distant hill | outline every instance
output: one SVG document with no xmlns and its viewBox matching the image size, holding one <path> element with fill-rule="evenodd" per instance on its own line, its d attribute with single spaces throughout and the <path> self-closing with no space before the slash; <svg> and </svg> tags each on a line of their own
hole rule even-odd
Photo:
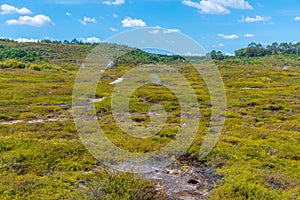
<svg viewBox="0 0 300 200">
<path fill-rule="evenodd" d="M 131 48 L 127 46 L 115 44 L 107 43 L 90 44 L 86 43 L 74 43 L 67 42 L 63 43 L 58 41 L 42 41 L 34 43 L 20 43 L 12 40 L 4 39 L 0 39 L 0 61 L 4 61 L 8 59 L 13 59 L 25 63 L 46 63 L 54 65 L 65 66 L 74 66 L 78 67 L 80 63 L 82 63 L 88 54 L 97 46 L 97 49 L 93 51 L 98 51 L 102 54 L 112 54 L 111 51 L 116 55 L 122 55 L 121 57 L 115 58 L 114 63 L 117 64 L 139 64 L 160 63 L 180 62 L 185 59 L 179 56 L 175 56 L 155 54 L 149 53 L 135 48 Z"/>
</svg>

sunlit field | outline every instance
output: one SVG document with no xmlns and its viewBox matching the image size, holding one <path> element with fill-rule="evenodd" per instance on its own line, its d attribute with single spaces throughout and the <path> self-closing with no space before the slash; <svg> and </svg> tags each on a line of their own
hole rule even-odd
<svg viewBox="0 0 300 200">
<path fill-rule="evenodd" d="M 147 139 L 137 139 L 122 133 L 113 118 L 111 108 L 111 97 L 115 84 L 110 84 L 137 64 L 153 63 L 158 66 L 168 65 L 179 71 L 191 84 L 196 94 L 200 110 L 198 134 L 185 154 L 184 162 L 179 159 L 174 161 L 174 168 L 182 173 L 194 167 L 213 169 L 214 179 L 207 176 L 204 180 L 210 183 L 197 188 L 192 192 L 205 199 L 299 199 L 300 193 L 300 101 L 300 60 L 298 55 L 279 54 L 254 57 L 230 57 L 214 60 L 222 76 L 227 96 L 226 122 L 219 141 L 206 158 L 198 158 L 199 151 L 211 118 L 211 105 L 208 90 L 203 79 L 190 64 L 183 62 L 181 57 L 156 55 L 133 49 L 134 53 L 119 58 L 119 62 L 104 73 L 96 91 L 95 98 L 100 100 L 94 103 L 99 123 L 108 138 L 117 146 L 132 152 L 150 152 L 159 149 L 175 138 L 180 122 L 181 110 L 175 95 L 168 89 L 159 85 L 149 84 L 138 89 L 131 98 L 130 116 L 137 126 L 147 126 L 150 122 L 147 113 L 153 103 L 161 103 L 169 114 L 163 129 L 156 135 Z M 94 46 L 89 44 L 21 43 L 2 41 L 0 45 L 0 137 L 0 199 L 7 199 L 167 199 L 169 194 L 158 188 L 157 182 L 144 176 L 110 170 L 94 158 L 81 142 L 74 124 L 72 112 L 72 91 L 77 72 L 84 58 Z M 128 47 L 102 43 L 104 50 L 121 51 Z"/>
</svg>

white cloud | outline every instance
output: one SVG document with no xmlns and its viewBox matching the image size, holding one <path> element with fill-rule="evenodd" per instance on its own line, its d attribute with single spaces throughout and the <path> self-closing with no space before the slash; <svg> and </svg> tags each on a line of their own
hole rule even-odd
<svg viewBox="0 0 300 200">
<path fill-rule="evenodd" d="M 248 9 L 250 10 L 254 8 L 248 3 L 250 2 L 243 0 L 210 0 L 213 2 L 217 4 L 219 4 L 225 7 L 227 7 L 237 9 L 241 9 L 243 10 Z"/>
<path fill-rule="evenodd" d="M 297 16 L 293 19 L 296 21 L 300 21 L 300 17 L 298 16 Z"/>
<path fill-rule="evenodd" d="M 104 3 L 102 4 L 111 5 L 121 5 L 125 3 L 125 0 L 107 0 L 102 2 Z"/>
<path fill-rule="evenodd" d="M 159 33 L 160 31 L 158 29 L 154 29 L 154 30 L 149 31 L 150 34 L 155 35 Z"/>
<path fill-rule="evenodd" d="M 203 54 L 199 53 L 185 52 L 180 55 L 185 56 L 203 56 Z M 171 53 L 171 55 L 172 55 L 172 54 Z"/>
<path fill-rule="evenodd" d="M 133 19 L 130 17 L 126 17 L 123 21 L 122 19 L 122 23 L 123 27 L 134 27 L 136 28 L 141 27 L 145 27 L 146 25 L 146 24 L 143 20 L 139 19 Z"/>
<path fill-rule="evenodd" d="M 167 34 L 174 33 L 178 33 L 181 31 L 178 29 L 167 29 L 162 31 L 164 32 L 162 33 Z"/>
<path fill-rule="evenodd" d="M 71 16 L 72 14 L 68 12 L 66 12 L 67 17 L 68 16 Z"/>
<path fill-rule="evenodd" d="M 181 2 L 185 5 L 196 8 L 200 10 L 202 10 L 201 1 L 200 2 L 200 3 L 189 1 L 191 0 L 184 0 Z"/>
<path fill-rule="evenodd" d="M 228 35 L 222 34 L 218 34 L 218 36 L 222 38 L 227 40 L 238 39 L 239 37 L 238 36 L 234 34 Z"/>
<path fill-rule="evenodd" d="M 118 29 L 111 27 L 109 29 L 114 32 L 117 32 L 118 30 Z"/>
<path fill-rule="evenodd" d="M 230 56 L 234 56 L 234 54 L 232 53 L 225 52 L 225 55 Z"/>
<path fill-rule="evenodd" d="M 156 29 L 154 29 L 149 31 L 149 34 L 151 34 L 155 35 L 160 33 L 160 29 L 161 29 L 163 34 L 180 33 L 179 32 L 181 31 L 178 29 L 163 29 L 159 26 L 154 27 L 152 27 Z"/>
<path fill-rule="evenodd" d="M 24 38 L 17 38 L 19 39 L 14 39 L 14 41 L 16 41 L 20 43 L 28 42 L 32 42 L 35 43 L 39 41 L 38 39 L 34 39 L 30 38 L 32 39 Z"/>
<path fill-rule="evenodd" d="M 230 12 L 230 11 L 221 5 L 210 1 L 205 1 L 201 0 L 199 3 L 190 1 L 191 0 L 183 0 L 182 3 L 188 6 L 190 6 L 196 8 L 203 14 L 229 14 Z"/>
<path fill-rule="evenodd" d="M 4 15 L 7 14 L 12 14 L 16 13 L 21 14 L 32 14 L 32 12 L 28 9 L 24 7 L 19 9 L 11 5 L 5 4 L 4 4 L 0 6 L 1 11 L 0 14 Z"/>
<path fill-rule="evenodd" d="M 112 15 L 114 18 L 118 18 L 118 15 L 117 14 L 113 14 Z"/>
<path fill-rule="evenodd" d="M 246 22 L 248 23 L 257 22 L 267 21 L 272 18 L 270 16 L 266 17 L 258 16 L 258 15 L 254 17 L 245 17 L 243 16 L 241 20 L 238 21 L 241 22 Z"/>
<path fill-rule="evenodd" d="M 213 45 L 212 47 L 214 48 L 219 47 L 224 47 L 225 45 L 221 43 L 217 45 Z"/>
<path fill-rule="evenodd" d="M 248 37 L 249 38 L 254 37 L 254 34 L 246 33 L 248 34 L 244 34 L 244 37 Z"/>
<path fill-rule="evenodd" d="M 51 21 L 50 17 L 43 15 L 44 14 L 40 14 L 32 17 L 28 16 L 20 16 L 18 19 L 8 20 L 5 22 L 9 25 L 26 25 L 40 27 L 48 25 L 53 25 L 55 24 Z"/>
<path fill-rule="evenodd" d="M 84 25 L 86 25 L 88 23 L 97 23 L 96 19 L 94 18 L 87 17 L 85 16 L 82 21 L 80 18 L 79 22 Z"/>
<path fill-rule="evenodd" d="M 208 1 L 202 1 L 200 2 L 201 6 L 201 13 L 210 14 L 230 14 L 230 11 L 221 5 Z"/>
<path fill-rule="evenodd" d="M 241 9 L 253 9 L 253 7 L 247 1 L 243 0 L 201 0 L 198 2 L 194 2 L 190 0 L 183 0 L 182 3 L 188 6 L 196 8 L 203 14 L 230 14 L 230 10 L 226 9 L 228 8 Z"/>
<path fill-rule="evenodd" d="M 98 43 L 102 41 L 98 38 L 96 37 L 91 37 L 89 38 L 80 38 L 81 41 L 85 43 Z"/>
</svg>

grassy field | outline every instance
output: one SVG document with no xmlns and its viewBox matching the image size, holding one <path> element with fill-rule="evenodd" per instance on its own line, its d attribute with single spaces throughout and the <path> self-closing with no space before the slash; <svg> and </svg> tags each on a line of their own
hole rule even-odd
<svg viewBox="0 0 300 200">
<path fill-rule="evenodd" d="M 82 50 L 80 55 L 72 50 L 65 49 L 65 55 L 61 59 L 57 49 L 63 50 L 64 45 L 54 47 L 50 45 L 47 49 L 51 53 L 46 61 L 37 61 L 37 65 L 43 62 L 60 67 L 38 70 L 30 69 L 14 69 L 8 68 L 0 69 L 0 199 L 7 199 L 164 199 L 164 195 L 157 192 L 154 183 L 131 174 L 107 171 L 87 150 L 81 142 L 73 121 L 71 107 L 73 86 L 79 65 L 75 62 L 77 58 L 83 59 L 91 46 L 70 45 Z M 300 199 L 300 61 L 298 57 L 278 55 L 259 58 L 231 59 L 216 62 L 223 78 L 227 95 L 227 113 L 225 126 L 219 141 L 213 150 L 202 162 L 215 168 L 217 173 L 224 176 L 210 193 L 210 199 Z M 114 85 L 109 85 L 130 68 L 130 64 L 121 64 L 107 71 L 100 82 L 95 97 L 108 97 L 101 102 L 95 104 L 99 121 L 108 137 L 118 146 L 133 152 L 146 152 L 158 149 L 172 140 L 177 131 L 180 118 L 180 108 L 175 96 L 168 89 L 153 85 L 147 85 L 138 89 L 131 99 L 131 116 L 135 123 L 143 126 L 149 124 L 149 117 L 140 114 L 147 113 L 151 103 L 161 103 L 170 114 L 165 127 L 159 134 L 149 139 L 138 140 L 130 136 L 124 135 L 114 122 L 111 111 L 110 98 Z M 171 64 L 188 79 L 195 91 L 198 99 L 202 116 L 197 136 L 193 144 L 188 150 L 191 155 L 197 156 L 210 119 L 211 111 L 209 94 L 201 77 L 188 64 Z M 37 44 L 29 49 L 44 48 Z M 286 63 L 290 63 L 288 69 L 282 69 Z M 30 44 L 26 44 L 21 48 L 29 48 Z M 42 124 L 34 120 L 46 120 Z M 72 60 L 65 59 L 70 53 Z M 16 47 L 16 43 L 8 45 Z"/>
</svg>

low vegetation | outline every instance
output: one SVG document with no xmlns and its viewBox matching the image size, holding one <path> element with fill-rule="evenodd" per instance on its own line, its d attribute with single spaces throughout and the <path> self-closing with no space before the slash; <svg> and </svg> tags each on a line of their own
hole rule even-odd
<svg viewBox="0 0 300 200">
<path fill-rule="evenodd" d="M 155 199 L 166 199 L 165 195 L 157 192 L 154 183 L 132 174 L 109 171 L 96 160 L 81 143 L 72 119 L 71 109 L 73 84 L 81 61 L 94 46 L 90 44 L 82 45 L 78 44 L 28 43 L 18 43 L 10 41 L 0 41 L 5 50 L 19 48 L 27 52 L 36 52 L 37 59 L 27 60 L 22 57 L 5 57 L 0 61 L 0 199 Z M 298 55 L 275 54 L 258 57 L 233 57 L 222 60 L 215 60 L 223 78 L 227 95 L 227 113 L 225 126 L 219 141 L 211 153 L 200 161 L 215 168 L 222 177 L 210 193 L 210 199 L 300 199 L 300 101 L 300 63 Z M 136 64 L 142 63 L 169 63 L 186 77 L 194 89 L 199 102 L 201 115 L 198 134 L 188 152 L 197 157 L 211 117 L 210 97 L 204 81 L 189 64 L 182 62 L 183 58 L 153 55 L 135 49 L 132 55 L 126 54 L 117 61 L 114 66 L 108 69 L 99 83 L 96 94 L 97 98 L 108 97 L 102 101 L 95 104 L 99 121 L 110 140 L 119 146 L 133 152 L 145 152 L 159 149 L 173 139 L 179 126 L 180 116 L 180 107 L 173 93 L 164 87 L 152 84 L 141 87 L 133 95 L 131 101 L 131 117 L 137 125 L 146 126 L 149 120 L 146 114 L 152 102 L 164 105 L 169 114 L 166 125 L 160 133 L 149 139 L 137 139 L 123 134 L 114 121 L 111 113 L 110 96 L 114 88 L 110 83 L 118 78 Z M 108 51 L 112 48 L 122 51 L 126 48 L 111 44 L 103 44 L 103 49 Z M 16 120 L 24 121 L 12 124 L 4 123 Z M 33 122 L 42 120 L 56 119 L 45 122 Z"/>
</svg>

